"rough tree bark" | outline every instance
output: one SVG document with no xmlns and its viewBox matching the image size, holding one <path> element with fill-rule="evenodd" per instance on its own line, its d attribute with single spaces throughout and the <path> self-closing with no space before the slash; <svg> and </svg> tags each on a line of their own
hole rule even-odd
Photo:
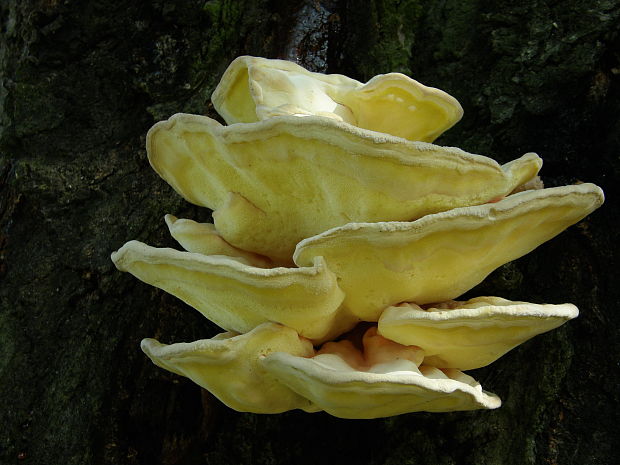
<svg viewBox="0 0 620 465">
<path fill-rule="evenodd" d="M 619 349 L 617 221 L 620 138 L 620 3 L 616 0 L 458 0 L 338 0 L 324 1 L 246 0 L 126 1 L 72 2 L 56 0 L 6 0 L 0 3 L 0 251 L 0 464 L 255 464 L 314 463 L 415 464 L 618 464 Z M 172 247 L 161 219 L 166 212 L 208 221 L 210 212 L 188 205 L 151 171 L 145 156 L 144 135 L 153 122 L 180 111 L 214 115 L 208 98 L 226 65 L 241 53 L 295 59 L 314 70 L 343 73 L 363 81 L 381 72 L 400 71 L 457 96 L 465 110 L 465 118 L 438 142 L 507 161 L 527 151 L 537 151 L 546 162 L 542 173 L 547 186 L 587 181 L 602 185 L 609 199 L 601 210 L 529 255 L 498 270 L 470 294 L 552 303 L 574 302 L 582 315 L 565 327 L 530 341 L 474 376 L 505 401 L 500 410 L 446 414 L 413 414 L 372 421 L 347 421 L 320 414 L 251 415 L 233 412 L 186 380 L 154 367 L 137 348 L 142 337 L 157 337 L 169 343 L 213 336 L 219 330 L 175 299 L 115 270 L 108 255 L 129 238 Z"/>
</svg>

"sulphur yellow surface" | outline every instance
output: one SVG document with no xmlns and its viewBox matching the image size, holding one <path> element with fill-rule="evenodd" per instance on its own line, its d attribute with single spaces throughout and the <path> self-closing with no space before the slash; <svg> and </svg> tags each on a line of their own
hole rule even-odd
<svg viewBox="0 0 620 465">
<path fill-rule="evenodd" d="M 577 308 L 573 304 L 550 305 L 540 305 L 524 302 L 515 302 L 497 297 L 479 297 L 463 302 L 451 301 L 443 304 L 433 305 L 425 310 L 414 304 L 404 304 L 387 308 L 381 315 L 378 325 L 380 334 L 401 344 L 418 346 L 424 350 L 424 364 L 442 368 L 475 369 L 488 365 L 516 346 L 537 335 L 556 328 L 579 314 Z"/>
<path fill-rule="evenodd" d="M 341 305 L 344 295 L 337 285 L 336 277 L 325 265 L 320 257 L 309 267 L 264 269 L 246 265 L 224 256 L 207 256 L 165 248 L 155 248 L 136 241 L 130 241 L 111 256 L 119 270 L 129 272 L 141 280 L 171 293 L 202 313 L 207 318 L 226 330 L 243 333 L 251 330 L 259 324 L 270 321 L 285 324 L 309 339 L 320 341 L 334 337 L 355 325 L 357 319 L 349 314 L 343 314 Z"/>
<path fill-rule="evenodd" d="M 418 411 L 442 412 L 448 411 L 498 408 L 501 402 L 497 396 L 483 391 L 479 383 L 469 376 L 457 370 L 441 370 L 434 367 L 420 366 L 420 349 L 395 343 L 376 334 L 376 328 L 372 327 L 363 337 L 363 348 L 359 349 L 347 341 L 326 344 L 314 357 L 301 357 L 283 352 L 275 352 L 261 359 L 261 364 L 278 380 L 320 408 L 337 417 L 358 419 L 384 417 Z"/>
<path fill-rule="evenodd" d="M 171 235 L 186 251 L 206 255 L 220 255 L 232 257 L 245 264 L 261 268 L 269 268 L 275 265 L 266 257 L 250 252 L 245 251 L 235 247 L 226 242 L 217 231 L 213 224 L 205 223 L 201 223 L 188 219 L 179 219 L 169 214 L 165 216 L 165 220 Z"/>
<path fill-rule="evenodd" d="M 342 75 L 328 75 L 311 72 L 292 62 L 245 56 L 241 56 L 232 62 L 222 77 L 212 96 L 214 106 L 228 124 L 254 122 L 275 116 L 289 115 L 306 116 L 313 115 L 335 119 L 361 128 L 393 135 L 411 140 L 431 142 L 461 119 L 463 111 L 457 100 L 439 89 L 428 87 L 400 73 L 392 73 L 376 76 L 365 84 Z"/>
<path fill-rule="evenodd" d="M 279 262 L 290 261 L 295 245 L 302 239 L 350 222 L 409 221 L 424 215 L 467 205 L 482 204 L 507 194 L 536 175 L 542 163 L 537 155 L 529 154 L 502 166 L 491 159 L 457 149 L 410 141 L 356 128 L 330 119 L 311 116 L 303 118 L 285 116 L 254 123 L 223 126 L 207 117 L 180 114 L 153 126 L 146 138 L 149 159 L 154 169 L 188 201 L 213 209 L 214 225 L 223 238 L 235 247 L 270 257 Z"/>
<path fill-rule="evenodd" d="M 259 359 L 275 351 L 281 351 L 301 357 L 312 356 L 314 352 L 312 345 L 309 341 L 299 337 L 295 330 L 271 323 L 266 323 L 243 335 L 232 333 L 220 334 L 213 339 L 201 340 L 190 343 L 162 344 L 153 339 L 144 339 L 141 344 L 142 350 L 157 366 L 188 378 L 209 391 L 229 407 L 239 411 L 258 413 L 278 413 L 293 409 L 301 409 L 308 412 L 313 412 L 319 410 L 310 401 L 300 396 L 278 381 L 259 364 Z"/>
<path fill-rule="evenodd" d="M 403 302 L 413 302 L 420 304 L 445 301 L 459 296 L 479 283 L 492 271 L 503 264 L 526 254 L 590 213 L 601 205 L 604 198 L 601 189 L 591 183 L 571 186 L 520 192 L 495 203 L 456 209 L 424 217 L 414 222 L 370 223 L 351 224 L 330 230 L 299 243 L 294 255 L 295 264 L 306 267 L 318 256 L 324 257 L 328 267 L 338 276 L 340 286 L 346 294 L 345 306 L 362 320 L 377 321 L 384 308 Z"/>
</svg>

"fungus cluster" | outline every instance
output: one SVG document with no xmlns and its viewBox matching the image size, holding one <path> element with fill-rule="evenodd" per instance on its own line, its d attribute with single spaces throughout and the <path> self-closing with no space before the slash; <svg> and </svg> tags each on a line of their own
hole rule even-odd
<svg viewBox="0 0 620 465">
<path fill-rule="evenodd" d="M 496 268 L 527 253 L 595 210 L 605 199 L 600 188 L 588 183 L 545 189 L 537 176 L 543 161 L 532 152 L 501 166 L 490 158 L 430 143 L 462 117 L 462 108 L 453 97 L 397 73 L 377 76 L 365 84 L 343 76 L 312 73 L 291 62 L 242 56 L 231 63 L 211 98 L 227 127 L 205 116 L 178 114 L 154 126 L 146 136 L 150 164 L 185 200 L 214 210 L 212 225 L 167 215 L 165 219 L 171 234 L 186 251 L 152 247 L 132 240 L 111 255 L 117 267 L 180 298 L 227 331 L 207 340 L 166 345 L 149 338 L 142 341 L 142 349 L 156 365 L 191 379 L 235 410 L 260 413 L 277 413 L 293 409 L 324 411 L 342 418 L 376 418 L 417 411 L 435 412 L 499 407 L 501 400 L 462 371 L 486 366 L 529 338 L 557 327 L 579 314 L 573 304 L 542 305 L 486 296 L 464 301 L 453 300 L 485 279 Z"/>
</svg>

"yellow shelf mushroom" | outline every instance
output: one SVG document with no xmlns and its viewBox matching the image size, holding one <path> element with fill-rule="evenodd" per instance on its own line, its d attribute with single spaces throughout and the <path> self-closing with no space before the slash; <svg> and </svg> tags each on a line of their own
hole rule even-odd
<svg viewBox="0 0 620 465">
<path fill-rule="evenodd" d="M 156 365 L 174 373 L 187 377 L 210 392 L 228 406 L 238 411 L 260 413 L 278 413 L 294 409 L 300 409 L 310 413 L 320 410 L 312 402 L 296 393 L 273 377 L 260 362 L 261 358 L 273 352 L 280 351 L 299 357 L 311 357 L 314 353 L 313 345 L 307 340 L 299 337 L 295 330 L 271 323 L 265 323 L 242 335 L 234 333 L 222 333 L 211 339 L 168 345 L 162 344 L 153 339 L 144 339 L 141 344 L 142 350 Z"/>
<path fill-rule="evenodd" d="M 330 343 L 318 352 L 314 351 L 311 343 L 289 328 L 273 323 L 263 323 L 246 334 L 222 333 L 209 340 L 164 345 L 153 339 L 143 339 L 141 346 L 146 355 L 157 365 L 169 371 L 187 377 L 209 391 L 224 403 L 235 410 L 257 413 L 278 413 L 296 408 L 312 413 L 323 409 L 332 415 L 344 418 L 376 418 L 418 411 L 436 412 L 457 410 L 490 409 L 499 407 L 501 400 L 493 394 L 485 392 L 473 378 L 455 369 L 440 370 L 434 367 L 420 366 L 422 355 L 419 348 L 400 345 L 376 334 L 376 327 L 370 328 L 363 337 L 363 348 L 357 349 L 348 341 Z M 352 359 L 363 360 L 362 364 L 351 364 Z"/>
<path fill-rule="evenodd" d="M 340 288 L 347 294 L 344 303 L 351 312 L 364 321 L 377 321 L 385 307 L 403 302 L 422 304 L 446 301 L 457 297 L 481 282 L 488 274 L 501 265 L 524 255 L 578 221 L 600 206 L 604 198 L 600 188 L 591 183 L 553 188 L 520 192 L 495 203 L 461 208 L 426 216 L 414 222 L 371 223 L 349 224 L 301 241 L 296 248 L 293 261 L 299 266 L 308 266 L 318 255 L 324 258 L 328 268 L 337 275 Z"/>
<path fill-rule="evenodd" d="M 418 411 L 438 412 L 499 407 L 502 401 L 460 370 L 485 366 L 526 340 L 578 316 L 574 305 L 538 305 L 486 296 L 464 302 L 451 301 L 480 282 L 494 269 L 527 253 L 598 208 L 605 196 L 593 183 L 538 190 L 541 159 L 532 152 L 504 165 L 482 156 L 428 143 L 459 120 L 463 109 L 453 97 L 397 73 L 377 76 L 364 84 L 344 76 L 313 73 L 286 61 L 241 56 L 231 64 L 211 98 L 230 127 L 203 116 L 178 114 L 153 126 L 146 137 L 149 163 L 175 190 L 190 202 L 213 209 L 214 226 L 166 215 L 169 231 L 187 252 L 156 248 L 132 240 L 111 255 L 116 267 L 176 296 L 228 331 L 211 339 L 166 346 L 152 339 L 142 340 L 142 349 L 156 365 L 193 380 L 235 410 L 260 413 L 276 413 L 294 409 L 324 411 L 342 418 L 376 418 Z"/>
<path fill-rule="evenodd" d="M 463 111 L 457 100 L 441 90 L 425 86 L 403 74 L 397 73 L 378 75 L 365 84 L 342 75 L 313 73 L 292 62 L 245 56 L 233 60 L 212 95 L 212 101 L 216 109 L 228 124 L 241 122 L 248 123 L 284 115 L 308 116 L 313 115 L 325 117 L 348 123 L 361 128 L 419 141 L 431 142 L 461 119 Z"/>
<path fill-rule="evenodd" d="M 463 370 L 475 369 L 488 365 L 515 347 L 537 335 L 551 330 L 578 316 L 578 310 L 573 304 L 549 305 L 541 305 L 524 302 L 515 302 L 497 297 L 478 297 L 464 302 L 452 301 L 436 304 L 424 309 L 417 305 L 409 303 L 387 308 L 382 313 L 378 323 L 378 330 L 381 335 L 393 341 L 406 345 L 414 344 L 424 349 L 424 364 L 442 368 L 457 368 Z"/>
<path fill-rule="evenodd" d="M 442 370 L 434 367 L 421 366 L 416 355 L 419 349 L 404 346 L 388 340 L 376 334 L 376 328 L 372 327 L 364 335 L 362 348 L 357 349 L 347 341 L 336 343 L 312 357 L 300 357 L 284 352 L 274 352 L 260 360 L 262 365 L 281 382 L 335 417 L 362 419 L 376 418 L 418 411 L 439 412 L 481 409 L 493 409 L 501 406 L 501 400 L 494 394 L 483 391 L 479 383 L 469 376 L 455 369 Z M 361 364 L 350 361 L 355 359 L 365 361 Z"/>
<path fill-rule="evenodd" d="M 310 267 L 265 269 L 247 265 L 229 257 L 219 256 L 208 256 L 165 248 L 155 248 L 136 241 L 130 241 L 112 255 L 112 259 L 119 270 L 129 272 L 142 281 L 162 289 L 179 298 L 224 329 L 241 333 L 249 331 L 261 323 L 272 321 L 284 324 L 296 330 L 303 336 L 319 342 L 336 336 L 352 328 L 359 319 L 343 311 L 341 305 L 344 295 L 338 286 L 336 277 L 325 265 L 323 259 L 318 256 Z"/>
<path fill-rule="evenodd" d="M 336 226 L 359 221 L 409 221 L 425 215 L 461 206 L 482 204 L 506 195 L 536 176 L 543 161 L 535 154 L 528 154 L 502 166 L 492 159 L 457 149 L 410 141 L 353 127 L 330 119 L 313 116 L 304 118 L 276 117 L 256 123 L 223 126 L 210 118 L 194 115 L 178 114 L 153 126 L 147 135 L 147 150 L 150 162 L 159 175 L 190 202 L 213 209 L 215 226 L 224 239 L 233 246 L 269 257 L 281 262 L 290 261 L 295 245 L 301 240 Z"/>
</svg>

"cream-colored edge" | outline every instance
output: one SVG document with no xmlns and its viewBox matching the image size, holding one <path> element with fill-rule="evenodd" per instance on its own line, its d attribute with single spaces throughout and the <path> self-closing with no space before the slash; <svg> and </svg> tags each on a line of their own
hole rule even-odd
<svg viewBox="0 0 620 465">
<path fill-rule="evenodd" d="M 323 117 L 311 116 L 301 118 L 293 116 L 278 116 L 254 123 L 236 123 L 226 127 L 206 116 L 178 113 L 163 121 L 156 123 L 147 133 L 146 145 L 150 164 L 157 171 L 154 161 L 157 156 L 153 141 L 154 135 L 159 131 L 171 131 L 176 124 L 191 126 L 196 125 L 200 131 L 207 132 L 220 140 L 225 144 L 232 144 L 267 139 L 280 134 L 289 134 L 302 139 L 318 140 L 332 144 L 349 151 L 372 158 L 383 158 L 399 164 L 414 166 L 422 165 L 415 155 L 426 152 L 436 152 L 433 161 L 435 166 L 453 165 L 455 159 L 459 160 L 470 169 L 474 169 L 476 165 L 494 169 L 505 174 L 517 162 L 523 162 L 530 159 L 537 160 L 539 168 L 543 163 L 535 153 L 529 153 L 502 166 L 492 159 L 482 155 L 468 153 L 456 147 L 444 147 L 425 142 L 411 141 L 399 137 L 360 128 L 346 123 Z M 432 165 L 426 157 L 425 166 Z"/>
<path fill-rule="evenodd" d="M 470 323 L 489 323 L 482 326 L 494 326 L 493 320 L 498 319 L 503 320 L 507 318 L 511 320 L 517 320 L 521 318 L 549 318 L 570 320 L 577 317 L 579 313 L 577 307 L 570 303 L 562 304 L 537 304 L 520 302 L 508 305 L 487 305 L 474 308 L 460 308 L 426 311 L 404 306 L 400 307 L 396 306 L 385 309 L 380 318 L 378 324 L 378 333 L 381 334 L 381 324 L 400 325 L 406 325 L 410 323 L 418 325 L 432 326 L 444 323 L 466 325 Z M 390 309 L 399 310 L 400 315 L 396 317 L 391 315 Z"/>
<path fill-rule="evenodd" d="M 167 248 L 156 248 L 138 241 L 132 240 L 123 245 L 118 251 L 112 253 L 111 257 L 113 262 L 120 271 L 128 271 L 125 264 L 135 261 L 140 261 L 151 264 L 182 264 L 185 269 L 196 271 L 204 271 L 207 266 L 209 272 L 213 272 L 212 267 L 217 267 L 224 270 L 228 269 L 236 273 L 240 273 L 250 278 L 259 278 L 268 277 L 285 279 L 296 275 L 315 276 L 328 270 L 323 258 L 318 256 L 311 267 L 288 268 L 284 267 L 268 268 L 260 268 L 244 264 L 230 257 L 222 256 L 209 256 Z"/>
<path fill-rule="evenodd" d="M 271 331 L 281 325 L 271 323 L 266 323 L 243 335 L 235 332 L 228 332 L 220 333 L 210 339 L 203 339 L 187 343 L 183 342 L 171 344 L 163 344 L 156 339 L 148 338 L 143 339 L 140 344 L 141 349 L 156 366 L 181 376 L 186 377 L 202 387 L 207 389 L 185 373 L 174 368 L 177 359 L 196 358 L 199 352 L 200 357 L 210 360 L 214 366 L 224 365 L 228 362 L 232 363 L 241 356 L 247 356 L 248 352 L 244 350 L 246 344 L 263 331 Z M 287 389 L 304 401 L 293 407 L 309 413 L 318 412 L 320 408 L 293 391 L 285 385 L 281 385 L 281 389 Z M 250 364 L 257 364 L 263 355 L 250 353 Z M 268 371 L 264 372 L 265 377 L 271 377 Z M 270 382 L 279 383 L 275 378 Z M 273 413 L 282 413 L 278 408 L 278 411 Z M 260 378 L 260 374 L 254 374 Z M 258 413 L 265 413 L 263 410 Z"/>
<path fill-rule="evenodd" d="M 451 379 L 436 379 L 428 378 L 422 375 L 392 373 L 382 374 L 358 371 L 345 372 L 333 369 L 326 368 L 309 358 L 298 357 L 281 352 L 275 352 L 262 358 L 262 362 L 268 366 L 271 361 L 280 366 L 289 369 L 301 371 L 318 382 L 330 386 L 344 385 L 357 382 L 367 384 L 368 389 L 372 389 L 372 385 L 383 383 L 392 384 L 396 388 L 400 386 L 415 386 L 431 391 L 449 395 L 455 391 L 459 391 L 468 395 L 479 405 L 484 408 L 491 409 L 498 408 L 501 404 L 500 398 L 494 394 L 474 387 L 462 382 Z"/>
<path fill-rule="evenodd" d="M 231 86 L 236 80 L 239 73 L 255 64 L 260 64 L 266 67 L 287 71 L 296 72 L 313 78 L 331 85 L 348 87 L 354 90 L 370 90 L 380 85 L 381 81 L 392 80 L 404 83 L 404 88 L 415 95 L 421 95 L 426 98 L 434 97 L 442 101 L 443 106 L 453 109 L 452 116 L 453 122 L 441 131 L 444 132 L 453 126 L 463 117 L 463 109 L 457 99 L 440 89 L 427 86 L 401 73 L 393 73 L 381 74 L 373 77 L 365 84 L 341 74 L 327 74 L 311 72 L 295 63 L 284 60 L 247 56 L 241 56 L 233 60 L 223 74 L 211 97 L 212 102 L 216 110 L 228 121 L 232 117 L 222 107 Z M 250 92 L 254 100 L 255 106 L 262 105 L 262 99 L 257 100 L 257 96 Z"/>
<path fill-rule="evenodd" d="M 322 233 L 303 240 L 297 244 L 293 257 L 294 262 L 299 265 L 298 260 L 304 248 L 320 245 L 340 237 L 350 238 L 370 233 L 410 233 L 406 241 L 412 241 L 432 233 L 445 230 L 452 225 L 452 221 L 463 219 L 500 220 L 518 213 L 523 214 L 540 208 L 540 203 L 554 199 L 578 195 L 592 198 L 591 212 L 604 202 L 604 194 L 601 188 L 593 184 L 585 183 L 583 184 L 520 192 L 509 196 L 496 203 L 491 203 L 475 206 L 457 208 L 443 212 L 427 215 L 413 222 L 349 223 L 343 226 L 332 228 Z"/>
</svg>

